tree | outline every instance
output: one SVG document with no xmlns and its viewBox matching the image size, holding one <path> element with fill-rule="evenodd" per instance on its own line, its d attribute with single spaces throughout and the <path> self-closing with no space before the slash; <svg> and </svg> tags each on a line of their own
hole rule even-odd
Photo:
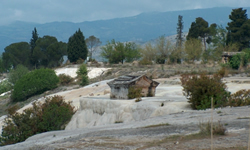
<svg viewBox="0 0 250 150">
<path fill-rule="evenodd" d="M 203 42 L 205 49 L 206 51 L 206 43 L 208 43 L 208 45 L 211 41 L 211 36 L 215 34 L 214 29 L 215 31 L 216 25 L 217 24 L 211 24 L 209 28 L 208 22 L 203 19 L 204 18 L 198 17 L 194 23 L 193 21 L 189 30 L 189 32 L 187 36 L 187 40 L 191 39 L 192 38 L 196 38 L 194 39 L 200 38 Z"/>
<path fill-rule="evenodd" d="M 194 62 L 196 60 L 200 60 L 200 59 L 202 52 L 202 45 L 200 40 L 198 39 L 192 38 L 194 39 L 190 39 L 185 42 L 185 48 L 184 50 L 186 54 L 186 60 L 189 61 Z"/>
<path fill-rule="evenodd" d="M 250 46 L 250 20 L 247 18 L 246 9 L 244 11 L 243 8 L 239 8 L 237 9 L 233 9 L 231 13 L 231 15 L 229 15 L 229 20 L 230 18 L 231 22 L 229 22 L 227 27 L 225 28 L 228 30 L 227 37 L 227 45 L 229 45 L 231 43 L 236 43 L 239 47 L 239 49 L 240 51 L 245 48 L 249 48 Z"/>
<path fill-rule="evenodd" d="M 177 30 L 176 43 L 176 47 L 181 47 L 184 40 L 183 37 L 182 33 L 183 35 L 183 31 L 182 31 L 184 27 L 182 19 L 184 17 L 180 15 L 178 17 Z"/>
<path fill-rule="evenodd" d="M 169 61 L 169 57 L 172 51 L 173 51 L 173 47 L 170 41 L 165 39 L 165 37 L 163 36 L 159 37 L 157 40 L 156 47 L 157 63 L 162 64 L 166 63 L 165 62 L 165 60 Z"/>
<path fill-rule="evenodd" d="M 113 39 L 110 43 L 109 40 L 106 45 L 100 48 L 102 49 L 101 56 L 106 59 L 111 63 L 119 63 L 119 62 L 123 63 L 124 61 L 131 62 L 131 61 L 139 59 L 141 56 L 139 50 L 140 48 L 134 43 L 129 42 L 125 43 L 117 42 Z"/>
<path fill-rule="evenodd" d="M 94 52 L 95 52 L 97 47 L 101 45 L 102 42 L 98 39 L 100 38 L 97 38 L 93 35 L 91 36 L 90 37 L 86 39 L 86 43 L 89 50 L 89 55 L 91 60 L 92 58 L 92 56 Z"/>
<path fill-rule="evenodd" d="M 67 44 L 63 42 L 58 42 L 56 38 L 52 36 L 43 36 L 43 37 L 38 39 L 36 43 L 36 46 L 33 51 L 33 55 L 35 68 L 43 66 L 44 67 L 55 67 L 60 66 L 62 59 L 63 56 L 67 54 Z"/>
<path fill-rule="evenodd" d="M 39 38 L 38 35 L 36 28 L 36 26 L 32 32 L 32 37 L 29 44 L 30 44 L 30 61 L 32 66 L 36 64 L 36 61 L 34 57 L 33 58 L 33 53 L 34 49 L 36 46 L 36 42 L 38 39 Z"/>
<path fill-rule="evenodd" d="M 70 37 L 68 41 L 68 49 L 67 47 L 68 58 L 70 61 L 71 62 L 75 62 L 80 59 L 86 60 L 88 54 L 88 50 L 85 42 L 85 36 L 84 38 L 83 34 L 80 29 L 79 30 L 75 32 L 75 34 Z"/>
<path fill-rule="evenodd" d="M 3 62 L 2 56 L 0 56 L 0 73 L 2 73 L 6 70 L 5 69 Z"/>
<path fill-rule="evenodd" d="M 21 64 L 25 66 L 29 66 L 30 46 L 27 42 L 21 42 L 17 43 L 14 43 L 8 46 L 4 49 L 6 51 L 4 52 L 3 53 L 3 64 L 6 69 L 8 69 L 12 67 L 14 68 L 19 64 Z"/>
</svg>

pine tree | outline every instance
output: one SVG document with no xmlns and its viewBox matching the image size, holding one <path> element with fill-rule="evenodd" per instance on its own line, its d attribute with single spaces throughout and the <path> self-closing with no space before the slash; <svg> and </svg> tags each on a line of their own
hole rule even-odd
<svg viewBox="0 0 250 150">
<path fill-rule="evenodd" d="M 176 43 L 176 47 L 181 47 L 183 42 L 183 34 L 182 36 L 183 32 L 182 31 L 184 26 L 183 25 L 183 21 L 182 20 L 183 16 L 179 15 L 178 17 L 177 30 Z"/>
<path fill-rule="evenodd" d="M 75 62 L 80 59 L 86 60 L 88 54 L 88 50 L 85 42 L 85 36 L 84 38 L 83 34 L 80 29 L 79 30 L 75 32 L 75 34 L 70 37 L 68 41 L 68 47 L 67 51 L 68 55 L 68 60 L 69 58 L 70 62 Z"/>
<path fill-rule="evenodd" d="M 241 50 L 244 48 L 248 48 L 250 43 L 250 22 L 248 18 L 247 17 L 247 13 L 246 15 L 247 10 L 243 10 L 242 8 L 237 8 L 239 9 L 233 9 L 231 13 L 231 15 L 229 15 L 229 19 L 232 21 L 228 23 L 228 27 L 225 28 L 228 30 L 227 39 L 227 45 L 236 43 L 239 47 L 239 50 Z"/>
</svg>

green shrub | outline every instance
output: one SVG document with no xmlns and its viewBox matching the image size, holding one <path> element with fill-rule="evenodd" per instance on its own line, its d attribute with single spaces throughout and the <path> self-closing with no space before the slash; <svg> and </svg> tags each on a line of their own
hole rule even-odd
<svg viewBox="0 0 250 150">
<path fill-rule="evenodd" d="M 141 97 L 141 94 L 142 88 L 138 88 L 138 87 L 131 86 L 130 88 L 129 86 L 128 95 L 128 99 L 139 98 Z"/>
<path fill-rule="evenodd" d="M 59 79 L 59 83 L 62 85 L 66 85 L 70 84 L 73 80 L 74 79 L 70 76 L 65 74 L 60 74 L 58 75 Z"/>
<path fill-rule="evenodd" d="M 52 97 L 48 97 L 43 104 L 37 102 L 33 103 L 33 107 L 25 110 L 21 113 L 16 113 L 17 107 L 15 106 L 8 109 L 8 117 L 4 120 L 4 124 L 1 135 L 0 140 L 1 145 L 6 145 L 24 141 L 29 137 L 36 134 L 49 131 L 56 130 L 60 130 L 64 129 L 66 124 L 68 123 L 75 112 L 74 108 L 70 104 L 65 102 L 62 96 L 54 96 Z"/>
<path fill-rule="evenodd" d="M 88 71 L 86 65 L 84 64 L 83 63 L 77 71 L 77 75 L 80 79 L 80 85 L 83 86 L 90 84 L 89 83 L 88 75 Z"/>
<path fill-rule="evenodd" d="M 28 68 L 22 65 L 18 65 L 16 68 L 11 70 L 8 76 L 8 78 L 9 82 L 13 84 L 13 85 L 23 76 L 29 72 Z"/>
<path fill-rule="evenodd" d="M 80 85 L 83 86 L 90 84 L 89 83 L 89 81 L 88 76 L 82 76 L 81 78 Z"/>
<path fill-rule="evenodd" d="M 78 72 L 76 72 L 78 77 L 80 77 L 84 75 L 85 77 L 88 73 L 87 66 L 84 64 L 82 64 L 77 71 Z"/>
<path fill-rule="evenodd" d="M 38 94 L 40 94 L 48 90 L 50 90 L 56 88 L 59 81 L 59 79 L 56 75 L 54 71 L 55 70 L 47 69 L 39 69 L 30 72 L 23 76 L 18 80 L 14 86 L 14 89 L 12 93 L 11 98 L 13 102 L 23 101 L 32 96 Z"/>
<path fill-rule="evenodd" d="M 187 98 L 189 103 L 191 103 L 191 107 L 194 109 L 202 109 L 211 108 L 211 100 L 213 97 L 214 107 L 221 107 L 225 105 L 230 94 L 230 93 L 226 91 L 226 85 L 221 80 L 222 77 L 218 75 L 209 76 L 203 73 L 199 75 L 182 75 L 181 81 L 183 89 L 183 93 L 186 98 Z"/>
<path fill-rule="evenodd" d="M 250 105 L 250 90 L 242 89 L 244 90 L 240 90 L 233 94 L 231 94 L 230 99 L 229 97 L 228 104 L 226 105 L 231 106 L 243 106 Z"/>
<path fill-rule="evenodd" d="M 249 57 L 249 54 L 247 53 L 243 53 L 239 54 L 233 55 L 229 62 L 230 65 L 232 69 L 237 69 L 241 66 L 245 67 L 247 65 Z"/>
<path fill-rule="evenodd" d="M 0 82 L 0 94 L 4 93 L 5 92 L 10 91 L 13 87 L 13 85 L 7 80 L 3 80 L 5 81 Z"/>
</svg>

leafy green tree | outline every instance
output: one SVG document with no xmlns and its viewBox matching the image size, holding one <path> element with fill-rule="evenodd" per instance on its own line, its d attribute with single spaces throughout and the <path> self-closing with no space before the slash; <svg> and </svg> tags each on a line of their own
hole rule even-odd
<svg viewBox="0 0 250 150">
<path fill-rule="evenodd" d="M 15 43 L 11 44 L 5 48 L 5 52 L 3 52 L 3 63 L 5 68 L 8 69 L 12 67 L 14 68 L 19 64 L 21 64 L 25 66 L 29 66 L 30 46 L 27 42 L 18 42 L 20 43 Z"/>
<path fill-rule="evenodd" d="M 37 31 L 37 30 L 35 27 L 34 30 L 32 32 L 32 37 L 29 44 L 30 44 L 30 61 L 32 66 L 35 66 L 36 62 L 36 61 L 33 55 L 33 52 L 36 46 L 36 41 L 37 41 L 39 37 Z"/>
<path fill-rule="evenodd" d="M 184 27 L 183 23 L 184 25 L 183 20 L 183 16 L 179 15 L 178 17 L 177 30 L 176 43 L 176 47 L 181 47 L 184 40 L 183 37 L 183 29 Z"/>
<path fill-rule="evenodd" d="M 70 61 L 71 62 L 75 62 L 79 59 L 87 60 L 86 59 L 88 54 L 88 50 L 85 42 L 85 36 L 84 38 L 83 34 L 80 29 L 79 30 L 75 32 L 75 34 L 70 37 L 68 41 L 68 49 L 67 47 L 68 58 Z"/>
<path fill-rule="evenodd" d="M 5 81 L 1 81 L 0 84 L 0 94 L 2 94 L 2 93 L 10 91 L 12 88 L 13 90 L 13 85 L 7 80 L 3 80 Z"/>
<path fill-rule="evenodd" d="M 22 65 L 16 65 L 18 66 L 14 69 L 10 70 L 9 74 L 8 75 L 8 81 L 14 85 L 15 85 L 16 82 L 23 76 L 29 72 L 28 68 Z"/>
<path fill-rule="evenodd" d="M 186 60 L 190 62 L 194 62 L 196 60 L 200 60 L 202 52 L 202 45 L 200 40 L 198 39 L 197 39 L 193 38 L 195 39 L 190 39 L 185 42 L 185 47 L 184 51 L 186 55 Z"/>
<path fill-rule="evenodd" d="M 250 21 L 247 17 L 247 13 L 246 15 L 247 9 L 243 10 L 243 8 L 232 9 L 231 15 L 229 15 L 229 20 L 230 18 L 231 22 L 229 22 L 227 27 L 225 28 L 228 30 L 227 37 L 227 45 L 231 44 L 229 43 L 234 43 L 238 44 L 239 48 L 239 50 L 241 50 L 245 48 L 249 48 L 250 46 Z"/>
<path fill-rule="evenodd" d="M 63 56 L 67 54 L 67 44 L 63 42 L 58 42 L 56 38 L 52 36 L 45 36 L 41 38 L 39 38 L 36 42 L 36 46 L 33 51 L 33 58 L 37 61 L 33 61 L 37 63 L 35 63 L 35 68 L 38 68 L 42 66 L 45 67 L 55 67 L 60 66 L 62 59 Z"/>
<path fill-rule="evenodd" d="M 55 71 L 50 69 L 45 69 L 41 68 L 43 69 L 37 69 L 30 72 L 26 74 L 19 79 L 14 86 L 14 90 L 12 92 L 11 96 L 12 102 L 24 101 L 28 98 L 34 95 L 44 93 L 42 92 L 56 88 L 58 83 L 59 83 L 59 79 L 55 73 Z"/>
<path fill-rule="evenodd" d="M 124 61 L 131 62 L 131 61 L 139 59 L 141 56 L 139 50 L 140 52 L 140 48 L 134 43 L 129 42 L 125 43 L 117 42 L 114 40 L 113 39 L 110 43 L 109 40 L 106 45 L 100 48 L 102 49 L 101 53 L 101 56 L 106 59 L 111 63 L 119 63 L 119 62 L 123 63 Z"/>
<path fill-rule="evenodd" d="M 93 53 L 96 51 L 96 50 L 98 46 L 100 46 L 102 42 L 101 42 L 99 38 L 96 38 L 93 34 L 92 36 L 88 36 L 90 37 L 86 39 L 86 43 L 89 50 L 89 55 L 91 60 L 92 58 Z"/>
</svg>

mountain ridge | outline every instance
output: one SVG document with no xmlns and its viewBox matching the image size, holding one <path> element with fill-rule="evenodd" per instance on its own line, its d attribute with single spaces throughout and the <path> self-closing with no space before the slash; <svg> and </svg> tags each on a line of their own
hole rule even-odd
<svg viewBox="0 0 250 150">
<path fill-rule="evenodd" d="M 126 41 L 134 41 L 145 42 L 156 38 L 163 35 L 167 36 L 176 34 L 176 29 L 178 18 L 178 14 L 183 16 L 184 27 L 183 32 L 187 32 L 191 24 L 191 22 L 195 21 L 195 18 L 200 17 L 204 18 L 210 24 L 214 23 L 219 24 L 226 26 L 228 21 L 230 21 L 228 17 L 234 8 L 228 7 L 216 7 L 214 8 L 201 9 L 187 10 L 176 11 L 160 12 L 145 12 L 135 16 L 120 18 L 116 18 L 105 20 L 86 21 L 77 23 L 66 21 L 58 21 L 40 24 L 41 23 L 36 23 L 17 21 L 8 25 L 0 26 L 0 53 L 3 52 L 5 47 L 13 43 L 22 41 L 29 42 L 31 37 L 32 30 L 36 27 L 39 35 L 41 37 L 45 35 L 55 36 L 59 41 L 67 42 L 69 37 L 74 34 L 77 29 L 80 28 L 86 38 L 93 35 L 99 38 L 104 45 L 108 40 L 114 39 L 117 41 L 125 42 Z M 245 7 L 244 9 L 250 10 L 250 7 Z M 249 12 L 246 13 L 250 16 Z"/>
</svg>

